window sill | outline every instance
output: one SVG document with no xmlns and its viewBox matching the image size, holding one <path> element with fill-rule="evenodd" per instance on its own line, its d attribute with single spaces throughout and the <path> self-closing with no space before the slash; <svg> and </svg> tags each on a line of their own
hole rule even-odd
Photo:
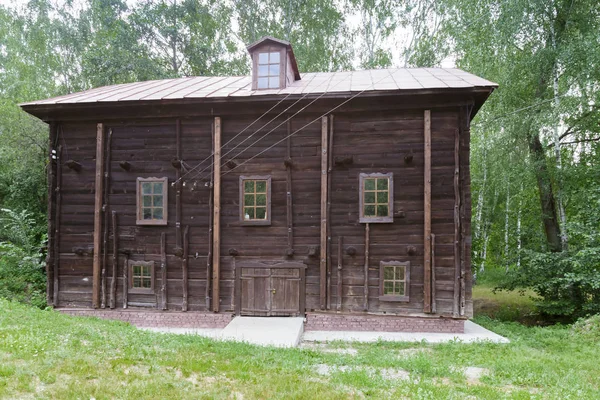
<svg viewBox="0 0 600 400">
<path fill-rule="evenodd" d="M 157 226 L 166 226 L 167 224 L 167 220 L 137 220 L 136 223 L 138 225 Z"/>
<path fill-rule="evenodd" d="M 131 294 L 147 294 L 154 295 L 154 289 L 152 288 L 128 288 L 128 293 Z"/>
<path fill-rule="evenodd" d="M 271 225 L 271 221 L 269 220 L 262 220 L 251 221 L 253 220 L 248 221 L 244 220 L 246 221 L 240 221 L 240 225 L 245 226 L 269 226 Z"/>
<path fill-rule="evenodd" d="M 382 295 L 384 296 L 379 296 L 379 301 L 390 302 L 409 302 L 409 296 L 400 296 Z"/>
<path fill-rule="evenodd" d="M 360 223 L 393 223 L 393 216 L 389 217 L 360 217 L 359 220 Z"/>
</svg>

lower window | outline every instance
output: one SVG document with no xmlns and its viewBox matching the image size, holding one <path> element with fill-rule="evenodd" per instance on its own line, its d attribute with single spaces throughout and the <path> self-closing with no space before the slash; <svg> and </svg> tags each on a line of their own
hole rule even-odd
<svg viewBox="0 0 600 400">
<path fill-rule="evenodd" d="M 129 276 L 129 284 L 128 288 L 130 293 L 153 294 L 154 292 L 154 261 L 136 261 L 128 260 Z"/>
<path fill-rule="evenodd" d="M 380 300 L 385 301 L 400 301 L 409 302 L 409 286 L 410 262 L 388 261 L 380 261 Z"/>
</svg>

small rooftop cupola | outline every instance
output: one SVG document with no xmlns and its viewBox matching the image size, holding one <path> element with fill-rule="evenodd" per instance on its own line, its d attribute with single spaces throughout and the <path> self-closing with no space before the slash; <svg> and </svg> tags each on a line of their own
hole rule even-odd
<svg viewBox="0 0 600 400">
<path fill-rule="evenodd" d="M 247 47 L 252 59 L 252 90 L 275 89 L 282 89 L 294 82 L 301 79 L 294 54 L 290 43 L 286 41 L 277 39 L 269 36 L 265 36 Z"/>
</svg>

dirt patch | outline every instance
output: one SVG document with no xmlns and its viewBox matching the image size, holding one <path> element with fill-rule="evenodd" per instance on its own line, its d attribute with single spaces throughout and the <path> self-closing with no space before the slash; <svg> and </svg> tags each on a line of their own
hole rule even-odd
<svg viewBox="0 0 600 400">
<path fill-rule="evenodd" d="M 400 369 L 381 369 L 381 370 L 371 367 L 360 367 L 338 366 L 333 366 L 325 364 L 319 364 L 314 367 L 317 374 L 324 376 L 329 376 L 336 372 L 352 372 L 350 371 L 365 372 L 372 376 L 380 375 L 382 377 L 387 380 L 406 380 L 410 379 L 410 372 Z"/>
<path fill-rule="evenodd" d="M 466 367 L 464 370 L 464 374 L 467 380 L 467 383 L 472 385 L 476 385 L 481 384 L 480 379 L 482 377 L 485 375 L 489 374 L 489 370 L 485 368 L 477 367 Z"/>
</svg>

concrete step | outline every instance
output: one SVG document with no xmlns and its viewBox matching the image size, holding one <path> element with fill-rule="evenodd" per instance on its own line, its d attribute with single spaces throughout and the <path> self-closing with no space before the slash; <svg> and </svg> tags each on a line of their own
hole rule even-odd
<svg viewBox="0 0 600 400">
<path fill-rule="evenodd" d="M 252 344 L 263 345 L 267 345 L 279 347 L 296 347 L 302 337 L 304 325 L 304 318 L 298 317 L 241 317 L 237 316 L 222 330 L 221 337 L 224 340 L 229 340 L 245 342 Z"/>
</svg>

